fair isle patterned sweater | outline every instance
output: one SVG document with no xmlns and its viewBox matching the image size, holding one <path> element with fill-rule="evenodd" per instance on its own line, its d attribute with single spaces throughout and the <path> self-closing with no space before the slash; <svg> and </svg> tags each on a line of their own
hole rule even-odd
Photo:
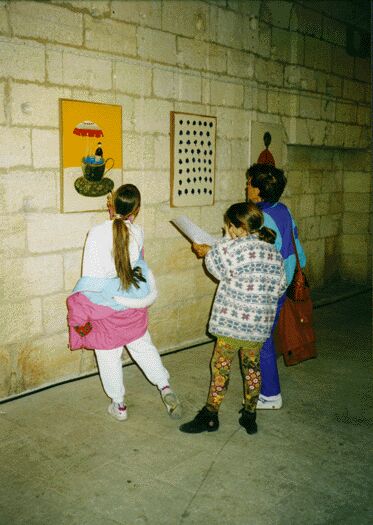
<svg viewBox="0 0 373 525">
<path fill-rule="evenodd" d="M 209 272 L 220 281 L 215 298 L 209 323 L 209 331 L 213 334 L 219 336 L 226 336 L 245 341 L 264 342 L 270 335 L 276 311 L 278 299 L 285 291 L 287 287 L 286 277 L 282 258 L 275 246 L 261 240 L 255 235 L 256 234 L 233 240 L 229 238 L 225 238 L 215 244 L 205 257 L 205 263 Z"/>
</svg>

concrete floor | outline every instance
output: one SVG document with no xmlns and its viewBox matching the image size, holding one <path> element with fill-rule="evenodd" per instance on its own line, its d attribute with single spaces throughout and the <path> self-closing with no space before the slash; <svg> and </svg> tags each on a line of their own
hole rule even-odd
<svg viewBox="0 0 373 525">
<path fill-rule="evenodd" d="M 0 525 L 208 525 L 218 523 L 232 525 L 373 525 L 372 459 L 373 437 L 373 391 L 371 333 L 371 296 L 368 292 L 331 305 L 319 307 L 315 312 L 319 353 L 318 358 L 287 369 L 279 360 L 284 402 L 282 410 L 258 412 L 258 435 L 250 436 L 237 424 L 241 395 L 241 382 L 236 361 L 228 394 L 221 410 L 219 431 L 212 434 L 187 435 L 178 431 L 179 422 L 169 420 L 157 393 L 135 366 L 125 367 L 129 419 L 125 423 L 112 420 L 106 413 L 107 401 L 97 376 L 59 386 L 0 405 Z M 204 403 L 209 380 L 209 362 L 212 346 L 208 344 L 163 357 L 185 409 L 184 421 L 189 420 Z"/>
</svg>

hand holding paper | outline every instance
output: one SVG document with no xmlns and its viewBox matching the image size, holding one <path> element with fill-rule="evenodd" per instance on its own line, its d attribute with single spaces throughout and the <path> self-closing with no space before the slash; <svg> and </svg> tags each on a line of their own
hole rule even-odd
<svg viewBox="0 0 373 525">
<path fill-rule="evenodd" d="M 194 223 L 185 215 L 182 215 L 170 221 L 195 244 L 203 245 L 207 245 L 211 246 L 219 240 L 212 236 L 198 226 Z"/>
</svg>

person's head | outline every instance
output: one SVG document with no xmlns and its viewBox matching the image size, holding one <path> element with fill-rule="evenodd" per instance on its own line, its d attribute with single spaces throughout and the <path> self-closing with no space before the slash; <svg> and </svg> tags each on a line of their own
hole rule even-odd
<svg viewBox="0 0 373 525">
<path fill-rule="evenodd" d="M 115 214 L 120 216 L 124 219 L 128 219 L 129 217 L 134 216 L 134 217 L 138 214 L 141 204 L 141 197 L 140 193 L 138 189 L 135 185 L 131 184 L 124 184 L 117 189 L 113 194 L 113 203 Z"/>
<path fill-rule="evenodd" d="M 125 220 L 133 220 L 137 215 L 139 211 L 141 203 L 141 196 L 137 187 L 131 184 L 126 184 L 119 187 L 114 193 L 112 198 L 113 216 L 113 255 L 116 270 L 122 286 L 124 289 L 128 289 L 131 284 L 138 286 L 137 279 L 130 262 L 129 247 L 129 232 Z"/>
<path fill-rule="evenodd" d="M 247 183 L 246 189 L 247 195 L 247 199 L 253 202 L 258 202 L 263 201 L 272 203 L 276 203 L 280 198 L 285 188 L 287 181 L 283 171 L 269 164 L 254 164 L 246 171 Z"/>
<path fill-rule="evenodd" d="M 234 204 L 229 207 L 224 216 L 224 222 L 230 235 L 236 237 L 243 237 L 249 234 L 257 234 L 260 239 L 272 244 L 275 242 L 276 234 L 273 230 L 263 226 L 264 220 L 262 211 L 252 202 L 242 202 Z"/>
</svg>

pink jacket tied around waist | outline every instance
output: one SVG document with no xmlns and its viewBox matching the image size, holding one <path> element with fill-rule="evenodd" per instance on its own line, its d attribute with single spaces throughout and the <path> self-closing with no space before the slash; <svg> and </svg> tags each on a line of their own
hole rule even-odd
<svg viewBox="0 0 373 525">
<path fill-rule="evenodd" d="M 78 292 L 69 296 L 67 300 L 69 333 L 69 342 L 71 350 L 82 349 L 112 349 L 126 345 L 143 336 L 147 330 L 148 322 L 148 315 L 147 308 L 134 308 L 118 311 L 106 306 L 99 305 L 92 302 L 82 293 Z"/>
</svg>

